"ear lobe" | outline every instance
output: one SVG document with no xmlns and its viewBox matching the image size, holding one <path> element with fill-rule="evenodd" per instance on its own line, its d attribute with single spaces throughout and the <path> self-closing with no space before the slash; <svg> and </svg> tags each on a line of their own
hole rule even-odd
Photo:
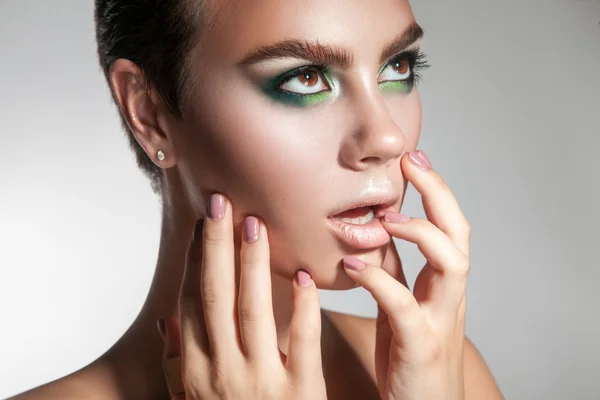
<svg viewBox="0 0 600 400">
<path fill-rule="evenodd" d="M 137 65 L 127 59 L 118 59 L 111 65 L 109 79 L 114 98 L 130 130 L 140 145 L 157 166 L 164 168 L 169 168 L 175 165 L 175 158 L 172 144 L 159 123 L 159 114 L 162 109 L 159 98 L 153 95 L 147 87 L 143 73 Z M 168 156 L 163 160 L 158 159 L 157 154 L 159 150 Z"/>
</svg>

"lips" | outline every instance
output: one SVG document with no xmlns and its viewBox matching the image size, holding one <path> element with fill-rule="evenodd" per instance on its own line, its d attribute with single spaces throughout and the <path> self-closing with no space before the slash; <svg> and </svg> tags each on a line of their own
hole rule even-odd
<svg viewBox="0 0 600 400">
<path fill-rule="evenodd" d="M 334 216 L 332 217 L 344 222 L 352 224 L 361 225 L 365 224 L 375 217 L 374 211 L 372 207 L 365 206 L 348 210 Z"/>
<path fill-rule="evenodd" d="M 357 249 L 370 249 L 380 247 L 386 245 L 390 240 L 390 236 L 385 229 L 379 220 L 387 211 L 392 210 L 398 202 L 400 196 L 378 196 L 359 200 L 337 210 L 336 210 L 327 218 L 328 224 L 337 238 L 348 246 Z"/>
</svg>

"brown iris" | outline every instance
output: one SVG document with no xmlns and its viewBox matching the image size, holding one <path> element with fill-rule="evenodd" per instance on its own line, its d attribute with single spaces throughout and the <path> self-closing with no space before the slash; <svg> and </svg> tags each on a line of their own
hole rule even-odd
<svg viewBox="0 0 600 400">
<path fill-rule="evenodd" d="M 394 61 L 393 66 L 394 70 L 400 74 L 406 74 L 409 70 L 409 62 L 406 60 L 399 60 L 395 62 Z"/>
<path fill-rule="evenodd" d="M 301 73 L 298 77 L 301 83 L 306 86 L 309 87 L 315 86 L 318 82 L 319 78 L 319 75 L 317 71 L 311 70 L 313 71 L 305 71 Z"/>
</svg>

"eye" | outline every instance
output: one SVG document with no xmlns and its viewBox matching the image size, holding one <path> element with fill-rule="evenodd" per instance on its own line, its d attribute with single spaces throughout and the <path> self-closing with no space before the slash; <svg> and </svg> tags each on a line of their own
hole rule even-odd
<svg viewBox="0 0 600 400">
<path fill-rule="evenodd" d="M 301 95 L 310 95 L 330 90 L 330 88 L 320 71 L 314 68 L 310 68 L 297 72 L 282 84 L 280 86 L 281 89 L 285 91 L 295 93 Z"/>
<path fill-rule="evenodd" d="M 403 58 L 398 58 L 394 60 L 391 60 L 385 68 L 381 72 L 379 76 L 379 81 L 380 83 L 384 82 L 409 80 L 412 74 L 410 60 Z"/>
</svg>

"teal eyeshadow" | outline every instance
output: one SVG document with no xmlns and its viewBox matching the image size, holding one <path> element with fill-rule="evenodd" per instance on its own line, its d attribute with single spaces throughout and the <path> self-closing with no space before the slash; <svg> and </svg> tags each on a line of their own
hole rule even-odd
<svg viewBox="0 0 600 400">
<path fill-rule="evenodd" d="M 299 107 L 310 106 L 325 101 L 331 94 L 331 90 L 327 90 L 312 94 L 307 94 L 305 95 L 283 90 L 279 87 L 286 81 L 286 78 L 295 77 L 301 71 L 291 71 L 271 79 L 261 88 L 263 92 L 276 102 Z M 320 71 L 323 75 L 329 85 L 331 86 L 331 80 L 325 71 Z"/>
</svg>

